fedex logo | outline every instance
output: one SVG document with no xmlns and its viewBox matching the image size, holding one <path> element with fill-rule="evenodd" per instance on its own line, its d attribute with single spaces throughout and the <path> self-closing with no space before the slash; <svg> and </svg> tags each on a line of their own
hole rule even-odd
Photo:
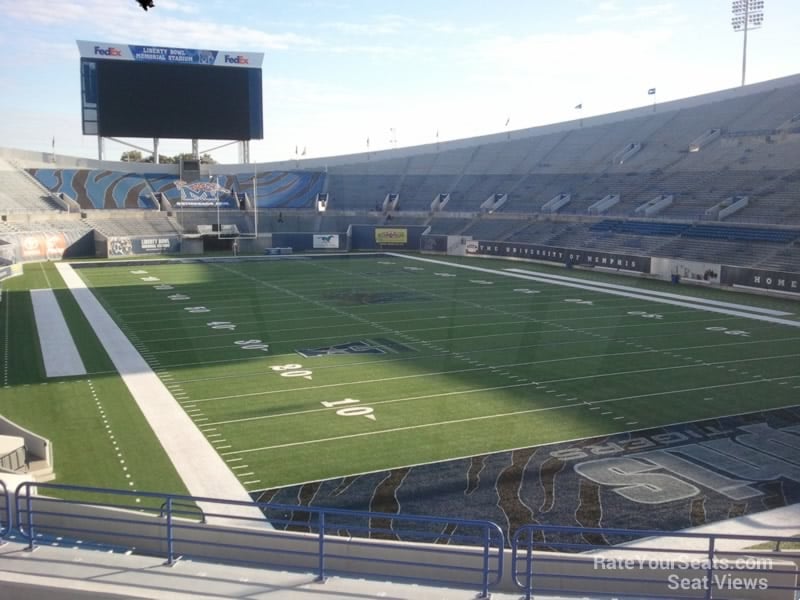
<svg viewBox="0 0 800 600">
<path fill-rule="evenodd" d="M 118 57 L 122 55 L 121 50 L 114 47 L 103 48 L 99 46 L 94 46 L 94 51 L 95 55 L 99 55 L 108 56 Z"/>
<path fill-rule="evenodd" d="M 232 64 L 249 64 L 249 60 L 247 57 L 240 55 L 236 56 L 232 56 L 225 54 L 224 59 L 225 63 Z"/>
</svg>

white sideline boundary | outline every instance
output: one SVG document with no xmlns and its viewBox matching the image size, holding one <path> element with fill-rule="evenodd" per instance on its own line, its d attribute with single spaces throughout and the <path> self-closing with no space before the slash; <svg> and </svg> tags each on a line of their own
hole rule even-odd
<svg viewBox="0 0 800 600">
<path fill-rule="evenodd" d="M 31 289 L 30 294 L 41 353 L 47 378 L 69 376 L 86 375 L 86 370 L 53 291 L 49 289 Z"/>
<path fill-rule="evenodd" d="M 252 503 L 252 499 L 243 486 L 154 372 L 103 307 L 85 283 L 69 264 L 57 262 L 56 267 L 93 329 L 150 426 L 153 430 L 191 495 Z M 256 506 L 242 506 L 204 502 L 197 503 L 209 515 L 206 520 L 210 524 L 237 526 L 256 526 L 256 521 L 240 521 L 236 519 L 225 519 L 226 516 L 260 520 L 259 526 L 268 526 L 263 513 Z"/>
<path fill-rule="evenodd" d="M 425 258 L 394 253 L 387 253 L 387 255 L 401 259 L 431 263 L 439 266 L 455 268 L 543 283 L 607 294 L 632 298 L 676 306 L 739 317 L 793 327 L 800 328 L 800 321 L 779 318 L 748 311 L 749 307 L 742 305 L 741 310 L 737 310 L 704 304 L 699 304 L 688 300 L 682 301 L 654 296 L 642 290 L 636 293 L 595 286 L 586 280 L 565 278 L 555 279 L 545 276 L 540 276 L 531 272 L 527 275 L 506 270 L 499 270 Z"/>
<path fill-rule="evenodd" d="M 697 297 L 645 289 L 591 280 L 579 280 L 590 282 L 590 286 L 638 293 L 642 293 L 658 297 L 680 300 L 690 300 L 697 303 L 726 308 L 737 309 L 742 309 L 749 312 L 774 316 L 791 316 L 793 313 L 764 308 L 756 306 L 751 306 Z M 548 273 L 542 273 L 516 268 L 505 269 L 503 270 L 516 273 L 541 277 L 550 278 L 559 281 L 578 281 L 577 279 Z"/>
</svg>

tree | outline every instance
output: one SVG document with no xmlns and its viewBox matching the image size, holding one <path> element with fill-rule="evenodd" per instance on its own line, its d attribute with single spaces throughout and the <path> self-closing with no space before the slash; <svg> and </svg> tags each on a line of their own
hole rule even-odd
<svg viewBox="0 0 800 600">
<path fill-rule="evenodd" d="M 139 150 L 130 150 L 122 153 L 120 160 L 126 162 L 137 162 L 154 163 L 152 153 L 145 158 Z M 179 163 L 181 159 L 188 160 L 194 159 L 192 153 L 182 153 L 172 156 L 168 156 L 159 154 L 159 164 L 175 164 Z M 204 164 L 217 164 L 214 158 L 206 152 L 200 158 L 200 162 Z"/>
<path fill-rule="evenodd" d="M 216 164 L 215 159 L 207 153 L 203 153 L 199 158 L 201 163 L 206 164 Z M 180 162 L 181 159 L 186 160 L 191 160 L 195 157 L 190 153 L 181 153 L 173 157 L 176 163 Z"/>
<path fill-rule="evenodd" d="M 142 153 L 138 150 L 132 150 L 123 152 L 120 158 L 120 161 L 129 162 L 142 162 L 143 158 Z"/>
</svg>

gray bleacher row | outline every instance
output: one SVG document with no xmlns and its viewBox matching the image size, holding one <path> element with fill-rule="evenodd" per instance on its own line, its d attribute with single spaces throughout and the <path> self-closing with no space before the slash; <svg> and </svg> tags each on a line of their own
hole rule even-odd
<svg viewBox="0 0 800 600">
<path fill-rule="evenodd" d="M 436 194 L 449 193 L 451 198 L 445 210 L 453 212 L 478 212 L 481 204 L 493 193 L 509 194 L 507 203 L 498 210 L 509 213 L 535 214 L 557 194 L 569 193 L 572 201 L 559 211 L 565 214 L 586 214 L 590 205 L 609 194 L 619 194 L 622 200 L 605 214 L 624 216 L 633 214 L 636 207 L 661 193 L 674 195 L 674 201 L 661 217 L 694 220 L 702 217 L 708 208 L 732 195 L 750 195 L 750 205 L 729 218 L 735 222 L 800 222 L 800 192 L 794 182 L 799 176 L 800 134 L 790 120 L 800 114 L 800 84 L 792 83 L 688 107 L 641 113 L 634 118 L 607 118 L 600 125 L 590 120 L 542 132 L 536 130 L 473 140 L 474 144 L 448 149 L 449 145 L 432 145 L 424 151 L 372 159 L 329 167 L 325 189 L 331 194 L 330 209 L 365 211 L 380 209 L 387 194 L 400 194 L 400 211 L 428 211 Z M 8 198 L 0 197 L 0 212 L 22 207 L 54 208 L 42 200 L 42 191 L 6 162 L 0 163 L 0 179 L 14 180 L 26 189 Z M 723 134 L 699 152 L 689 153 L 689 144 L 708 129 L 719 129 Z M 611 160 L 627 143 L 642 143 L 642 149 L 621 165 Z M 9 188 L 0 187 L 7 196 Z"/>
<path fill-rule="evenodd" d="M 87 212 L 84 221 L 89 227 L 96 230 L 104 235 L 114 237 L 141 236 L 176 235 L 180 233 L 181 229 L 179 224 L 165 213 L 154 211 L 125 211 L 96 210 Z"/>
<path fill-rule="evenodd" d="M 335 208 L 369 210 L 380 204 L 388 193 L 399 193 L 401 210 L 428 210 L 436 194 L 449 193 L 451 198 L 446 211 L 476 211 L 492 193 L 508 193 L 508 202 L 501 210 L 506 212 L 535 213 L 557 193 L 572 193 L 572 201 L 561 211 L 585 215 L 587 207 L 607 194 L 621 194 L 621 201 L 609 214 L 626 215 L 658 193 L 674 194 L 674 204 L 663 215 L 669 218 L 698 219 L 710 207 L 732 195 L 753 194 L 752 204 L 730 218 L 736 222 L 800 222 L 800 215 L 795 208 L 800 197 L 797 187 L 782 183 L 799 173 L 796 157 L 800 154 L 800 135 L 784 126 L 800 112 L 800 87 L 796 84 L 717 102 L 595 126 L 480 144 L 471 147 L 427 153 L 330 167 L 328 187 Z M 691 141 L 710 129 L 720 129 L 722 136 L 698 152 L 687 152 Z M 642 143 L 642 150 L 624 164 L 614 164 L 612 158 L 626 143 Z"/>
<path fill-rule="evenodd" d="M 49 196 L 46 190 L 33 181 L 30 176 L 7 160 L 0 158 L 0 212 L 5 214 L 19 212 L 25 212 L 47 210 L 56 210 L 60 208 Z"/>
</svg>

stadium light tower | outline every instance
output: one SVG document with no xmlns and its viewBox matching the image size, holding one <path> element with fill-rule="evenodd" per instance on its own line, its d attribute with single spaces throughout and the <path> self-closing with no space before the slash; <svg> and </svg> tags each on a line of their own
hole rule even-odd
<svg viewBox="0 0 800 600">
<path fill-rule="evenodd" d="M 747 46 L 747 40 L 748 30 L 760 28 L 763 22 L 764 14 L 764 0 L 732 0 L 732 25 L 735 32 L 743 31 L 744 35 L 743 40 L 742 75 L 742 81 L 741 85 L 745 86 Z"/>
</svg>

